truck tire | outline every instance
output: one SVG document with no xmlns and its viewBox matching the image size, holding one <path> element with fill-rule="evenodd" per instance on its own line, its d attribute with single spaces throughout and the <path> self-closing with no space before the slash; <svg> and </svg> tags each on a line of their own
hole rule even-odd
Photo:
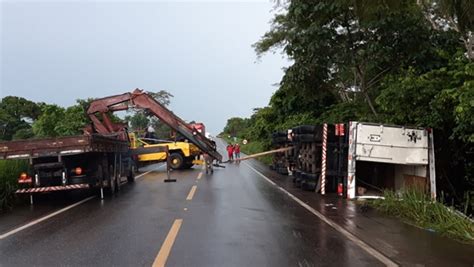
<svg viewBox="0 0 474 267">
<path fill-rule="evenodd" d="M 297 134 L 311 134 L 315 132 L 316 126 L 312 125 L 301 125 L 294 128 L 293 127 L 293 132 L 295 132 Z"/>
<path fill-rule="evenodd" d="M 285 175 L 288 175 L 288 169 L 285 167 L 279 167 L 277 173 Z"/>
<path fill-rule="evenodd" d="M 137 159 L 133 161 L 133 166 L 131 167 L 135 168 L 135 172 L 139 172 L 139 168 L 141 167 L 140 163 L 141 162 Z"/>
<path fill-rule="evenodd" d="M 101 189 L 103 185 L 104 175 L 103 169 L 101 164 L 98 164 L 96 171 L 96 174 L 95 174 L 97 182 L 95 184 L 91 184 L 89 185 L 91 189 L 96 189 L 96 185 L 98 184 Z"/>
<path fill-rule="evenodd" d="M 316 181 L 312 180 L 305 180 L 307 181 L 302 181 L 301 186 L 302 189 L 306 191 L 315 191 L 315 190 L 317 186 L 317 185 Z"/>
<path fill-rule="evenodd" d="M 313 142 L 319 141 L 321 140 L 317 140 L 316 135 L 312 134 L 301 134 L 297 136 L 299 137 L 298 138 L 300 142 L 310 143 Z"/>
<path fill-rule="evenodd" d="M 276 132 L 272 133 L 272 138 L 282 137 L 286 137 L 287 135 L 287 133 L 285 132 Z"/>
<path fill-rule="evenodd" d="M 135 167 L 133 163 L 131 163 L 130 166 L 129 174 L 127 176 L 127 180 L 130 184 L 131 183 L 135 182 Z"/>
<path fill-rule="evenodd" d="M 172 169 L 181 169 L 183 168 L 185 163 L 184 164 L 184 159 L 182 155 L 181 154 L 177 152 L 174 152 L 170 154 L 170 165 Z"/>
<path fill-rule="evenodd" d="M 117 194 L 120 190 L 121 182 L 120 177 L 121 175 L 119 166 L 116 166 L 117 170 L 115 171 L 117 172 L 115 176 L 115 191 Z"/>
<path fill-rule="evenodd" d="M 302 178 L 296 178 L 295 181 L 295 186 L 298 188 L 302 187 L 301 186 Z"/>
<path fill-rule="evenodd" d="M 183 169 L 190 169 L 195 165 L 192 163 L 185 163 L 182 168 Z"/>
<path fill-rule="evenodd" d="M 194 158 L 191 156 L 192 157 L 187 157 L 185 158 L 185 162 L 183 168 L 185 169 L 189 169 L 193 167 L 194 166 L 193 161 Z"/>
<path fill-rule="evenodd" d="M 286 143 L 288 140 L 286 136 L 281 136 L 283 137 L 276 137 L 272 139 L 272 142 L 275 144 L 279 144 Z"/>
<path fill-rule="evenodd" d="M 110 165 L 108 169 L 107 177 L 108 183 L 109 187 L 108 185 L 107 192 L 111 195 L 112 195 L 117 192 L 117 180 L 114 174 L 114 170 L 112 165 Z"/>
</svg>

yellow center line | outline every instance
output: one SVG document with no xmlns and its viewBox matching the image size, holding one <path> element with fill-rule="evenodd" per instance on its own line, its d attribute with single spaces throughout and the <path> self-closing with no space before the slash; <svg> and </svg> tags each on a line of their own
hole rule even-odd
<svg viewBox="0 0 474 267">
<path fill-rule="evenodd" d="M 161 247 L 159 252 L 153 263 L 152 267 L 164 267 L 167 260 L 171 251 L 172 247 L 174 243 L 183 221 L 183 219 L 176 219 L 173 224 L 164 242 Z"/>
<path fill-rule="evenodd" d="M 203 173 L 201 171 L 198 175 L 197 180 L 198 178 L 198 180 L 202 178 Z"/>
<path fill-rule="evenodd" d="M 197 188 L 197 186 L 195 185 L 193 185 L 186 199 L 187 200 L 192 200 L 193 197 Z"/>
</svg>

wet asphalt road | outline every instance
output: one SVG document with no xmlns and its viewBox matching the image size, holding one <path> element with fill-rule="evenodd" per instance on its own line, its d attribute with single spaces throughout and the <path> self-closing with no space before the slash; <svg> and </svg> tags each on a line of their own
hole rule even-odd
<svg viewBox="0 0 474 267">
<path fill-rule="evenodd" d="M 142 176 L 133 184 L 123 186 L 119 194 L 101 200 L 97 197 L 57 215 L 18 232 L 0 239 L 0 266 L 56 266 L 60 265 L 81 266 L 151 266 L 166 243 L 167 236 L 175 220 L 182 219 L 182 224 L 170 249 L 170 254 L 165 257 L 167 266 L 379 266 L 383 264 L 352 241 L 309 212 L 296 202 L 261 177 L 245 163 L 237 164 L 226 164 L 226 169 L 216 169 L 213 175 L 206 175 L 198 165 L 188 171 L 173 171 L 172 176 L 177 179 L 177 183 L 164 183 L 164 169 L 153 166 L 156 170 Z M 86 193 L 77 193 L 56 198 L 46 197 L 38 198 L 33 208 L 26 206 L 0 217 L 0 235 L 84 198 L 88 197 Z M 189 192 L 196 185 L 193 195 Z"/>
</svg>

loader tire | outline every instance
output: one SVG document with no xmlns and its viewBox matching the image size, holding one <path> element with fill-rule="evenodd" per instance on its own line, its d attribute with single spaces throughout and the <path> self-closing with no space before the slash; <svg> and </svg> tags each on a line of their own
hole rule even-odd
<svg viewBox="0 0 474 267">
<path fill-rule="evenodd" d="M 170 154 L 170 165 L 172 169 L 182 169 L 184 166 L 185 165 L 184 158 L 180 153 L 174 152 Z"/>
</svg>

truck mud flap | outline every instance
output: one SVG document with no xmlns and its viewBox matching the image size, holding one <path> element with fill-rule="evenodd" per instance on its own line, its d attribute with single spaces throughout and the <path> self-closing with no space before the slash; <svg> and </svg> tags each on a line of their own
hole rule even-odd
<svg viewBox="0 0 474 267">
<path fill-rule="evenodd" d="M 46 192 L 63 191 L 67 190 L 84 189 L 89 188 L 89 184 L 74 184 L 76 185 L 56 186 L 42 187 L 23 189 L 18 189 L 15 193 L 19 194 L 28 193 L 39 193 Z"/>
</svg>

